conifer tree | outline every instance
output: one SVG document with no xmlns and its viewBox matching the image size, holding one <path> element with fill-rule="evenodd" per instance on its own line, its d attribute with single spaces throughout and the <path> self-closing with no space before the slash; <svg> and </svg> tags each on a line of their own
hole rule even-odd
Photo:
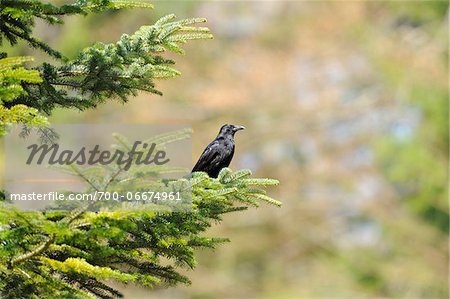
<svg viewBox="0 0 450 299">
<path fill-rule="evenodd" d="M 118 42 L 110 44 L 98 43 L 82 50 L 75 59 L 70 60 L 61 53 L 40 40 L 31 35 L 35 20 L 39 18 L 51 24 L 62 24 L 61 16 L 99 12 L 110 9 L 119 9 L 131 7 L 152 8 L 150 4 L 141 2 L 102 0 L 81 0 L 69 5 L 57 6 L 35 0 L 1 0 L 0 5 L 0 43 L 7 42 L 15 46 L 19 40 L 25 41 L 32 47 L 44 51 L 53 58 L 58 60 L 58 64 L 43 63 L 32 70 L 25 70 L 20 64 L 32 59 L 27 57 L 9 58 L 5 61 L 1 61 L 0 94 L 7 93 L 6 97 L 1 98 L 2 108 L 9 117 L 0 119 L 3 129 L 9 123 L 33 123 L 34 116 L 39 118 L 38 122 L 43 123 L 42 117 L 49 114 L 56 107 L 61 107 L 82 109 L 92 108 L 109 99 L 118 99 L 126 103 L 129 96 L 134 95 L 139 91 L 145 91 L 157 94 L 162 94 L 155 86 L 154 79 L 175 77 L 180 73 L 173 67 L 174 61 L 163 57 L 165 50 L 183 54 L 184 50 L 179 46 L 190 40 L 213 38 L 207 28 L 194 26 L 207 20 L 198 18 L 175 21 L 175 15 L 165 16 L 150 26 L 143 26 L 132 35 L 123 34 Z M 21 116 L 25 111 L 14 112 L 16 105 L 24 105 L 38 110 L 29 109 L 28 117 Z M 2 52 L 0 58 L 5 58 L 7 54 Z"/>
<path fill-rule="evenodd" d="M 202 234 L 214 223 L 220 222 L 225 213 L 241 211 L 264 202 L 280 206 L 279 202 L 266 195 L 265 187 L 278 184 L 277 180 L 253 178 L 249 170 L 232 171 L 227 168 L 222 170 L 218 178 L 213 180 L 204 173 L 196 173 L 191 177 L 170 182 L 174 184 L 190 183 L 192 197 L 191 212 L 162 211 L 76 208 L 65 210 L 50 210 L 43 212 L 22 212 L 6 201 L 7 192 L 3 193 L 0 202 L 0 298 L 115 298 L 123 296 L 111 285 L 111 281 L 148 286 L 189 283 L 189 279 L 178 272 L 180 268 L 194 268 L 196 264 L 194 249 L 202 247 L 212 248 L 229 240 L 218 237 L 207 237 Z M 75 59 L 71 60 L 32 35 L 35 19 L 41 19 L 51 24 L 62 24 L 62 16 L 86 14 L 133 7 L 152 8 L 151 4 L 143 2 L 105 0 L 79 0 L 72 4 L 58 6 L 36 0 L 0 0 L 0 42 L 16 45 L 18 41 L 26 41 L 29 46 L 46 52 L 56 63 L 43 63 L 31 69 L 24 66 L 33 57 L 8 57 L 7 53 L 0 53 L 0 135 L 6 134 L 10 125 L 17 124 L 42 127 L 48 125 L 47 117 L 55 107 L 87 109 L 114 98 L 124 102 L 139 91 L 162 94 L 156 87 L 154 79 L 175 77 L 180 73 L 173 67 L 174 61 L 164 57 L 165 50 L 183 54 L 181 45 L 190 40 L 212 38 L 210 30 L 195 25 L 206 21 L 200 18 L 176 21 L 174 15 L 165 16 L 151 26 L 144 26 L 131 35 L 124 34 L 118 42 L 109 44 L 97 43 L 81 51 Z M 108 167 L 86 170 L 71 166 L 64 169 L 86 181 L 86 191 L 122 191 L 129 187 L 123 181 L 145 182 L 142 178 L 153 177 L 152 189 L 169 183 L 159 178 L 168 168 L 148 168 L 125 172 L 120 168 Z M 162 145 L 190 136 L 189 129 L 155 137 Z M 145 190 L 149 188 L 145 183 L 134 183 L 135 190 Z M 116 146 L 127 147 L 125 140 L 118 135 Z"/>
</svg>

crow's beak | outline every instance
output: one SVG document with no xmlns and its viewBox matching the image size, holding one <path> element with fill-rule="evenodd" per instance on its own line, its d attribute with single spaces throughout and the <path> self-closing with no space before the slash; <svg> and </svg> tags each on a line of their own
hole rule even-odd
<svg viewBox="0 0 450 299">
<path fill-rule="evenodd" d="M 246 128 L 244 126 L 240 126 L 238 125 L 234 127 L 234 130 L 235 132 L 240 130 L 244 130 Z"/>
</svg>

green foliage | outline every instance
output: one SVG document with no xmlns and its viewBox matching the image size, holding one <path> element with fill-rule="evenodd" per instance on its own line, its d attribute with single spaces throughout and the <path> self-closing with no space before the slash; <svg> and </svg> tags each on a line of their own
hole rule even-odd
<svg viewBox="0 0 450 299">
<path fill-rule="evenodd" d="M 79 0 L 72 4 L 66 5 L 59 7 L 49 3 L 43 3 L 38 0 L 2 0 L 0 3 L 0 45 L 5 38 L 11 45 L 15 45 L 20 40 L 26 41 L 30 46 L 44 51 L 55 58 L 64 59 L 63 54 L 52 48 L 42 41 L 32 36 L 32 30 L 35 24 L 35 19 L 40 19 L 45 21 L 50 24 L 63 24 L 62 16 L 69 15 L 85 15 L 90 12 L 99 12 L 111 9 L 116 9 L 136 7 L 149 8 L 153 8 L 153 5 L 144 2 L 130 1 L 98 0 Z"/>
<path fill-rule="evenodd" d="M 20 40 L 26 41 L 30 46 L 46 52 L 51 56 L 59 60 L 57 66 L 46 62 L 31 71 L 18 67 L 12 75 L 4 68 L 0 69 L 0 76 L 14 82 L 3 93 L 9 92 L 3 106 L 9 108 L 20 104 L 30 108 L 34 108 L 41 113 L 50 114 L 55 107 L 76 108 L 81 110 L 95 107 L 108 99 L 117 98 L 126 103 L 128 96 L 135 95 L 139 91 L 145 91 L 156 94 L 162 94 L 155 87 L 154 79 L 171 78 L 181 74 L 173 67 L 174 61 L 163 57 L 161 53 L 167 50 L 181 54 L 185 53 L 180 45 L 190 40 L 213 38 L 207 28 L 194 26 L 195 24 L 206 22 L 201 18 L 195 18 L 178 21 L 173 21 L 174 15 L 165 16 L 151 26 L 143 26 L 133 35 L 124 34 L 117 43 L 110 44 L 98 43 L 81 51 L 75 60 L 69 61 L 63 54 L 32 36 L 32 31 L 36 17 L 52 24 L 62 24 L 62 16 L 79 14 L 84 15 L 91 12 L 100 12 L 106 10 L 133 7 L 151 8 L 152 4 L 130 1 L 91 0 L 80 0 L 68 5 L 58 6 L 34 0 L 25 0 L 13 1 L 3 0 L 0 4 L 0 45 L 5 39 L 13 46 Z M 22 76 L 40 73 L 40 81 L 29 77 L 25 80 Z M 17 87 L 17 82 L 21 82 L 21 87 Z"/>
<path fill-rule="evenodd" d="M 25 93 L 21 85 L 22 82 L 35 83 L 40 83 L 43 81 L 36 70 L 28 70 L 21 66 L 23 63 L 34 60 L 31 57 L 12 57 L 0 59 L 0 81 L 1 85 L 0 96 L 1 103 L 10 101 L 19 96 Z"/>
<path fill-rule="evenodd" d="M 266 195 L 265 187 L 279 184 L 275 179 L 252 178 L 249 170 L 232 171 L 225 167 L 216 179 L 211 178 L 205 173 L 195 173 L 188 179 L 181 179 L 175 182 L 190 184 L 189 192 L 192 196 L 190 211 L 176 212 L 145 208 L 149 205 L 141 205 L 134 209 L 126 202 L 121 202 L 117 205 L 94 207 L 95 203 L 70 211 L 51 209 L 46 212 L 20 213 L 4 202 L 0 207 L 0 241 L 0 265 L 0 286 L 4 298 L 15 298 L 10 291 L 17 285 L 23 286 L 22 295 L 32 294 L 38 298 L 52 298 L 73 290 L 74 298 L 85 298 L 89 297 L 112 298 L 121 296 L 116 290 L 105 284 L 105 280 L 113 280 L 123 283 L 132 283 L 150 287 L 157 285 L 189 284 L 189 279 L 180 273 L 178 268 L 193 269 L 196 264 L 194 250 L 201 247 L 212 248 L 228 240 L 216 237 L 207 237 L 200 235 L 214 223 L 221 221 L 224 214 L 244 210 L 249 206 L 258 206 L 261 201 L 280 206 L 279 202 Z M 86 192 L 97 191 L 110 191 L 119 192 L 164 190 L 157 187 L 168 186 L 168 181 L 158 178 L 164 171 L 148 166 L 135 166 L 125 173 L 119 166 L 107 165 L 82 169 L 71 166 L 64 169 L 85 181 L 87 186 Z M 173 133 L 156 136 L 150 140 L 159 141 L 159 147 L 188 136 L 189 130 L 182 130 Z M 123 136 L 116 136 L 117 143 L 112 147 L 125 149 L 131 147 Z M 41 283 L 27 285 L 30 279 Z"/>
<path fill-rule="evenodd" d="M 98 43 L 83 50 L 75 60 L 61 66 L 54 66 L 47 63 L 38 68 L 44 80 L 43 84 L 30 84 L 25 86 L 28 94 L 17 99 L 16 101 L 49 113 L 55 106 L 68 107 L 75 107 L 79 109 L 91 108 L 107 99 L 118 98 L 125 103 L 130 95 L 136 95 L 137 91 L 141 90 L 157 94 L 163 94 L 155 88 L 154 79 L 175 77 L 181 73 L 172 67 L 175 61 L 161 57 L 158 53 L 168 50 L 184 53 L 179 44 L 190 40 L 208 38 L 212 37 L 207 28 L 185 26 L 205 21 L 205 19 L 190 19 L 173 22 L 168 22 L 176 16 L 171 15 L 161 19 L 152 26 L 143 26 L 133 35 L 124 34 L 117 43 L 113 44 Z"/>
<path fill-rule="evenodd" d="M 3 105 L 0 105 L 0 137 L 7 133 L 7 126 L 19 123 L 36 126 L 40 126 L 47 125 L 47 120 L 37 109 L 20 104 L 14 105 L 9 105 L 9 108 L 4 106 L 4 104 L 8 104 L 16 98 L 26 93 L 22 85 L 26 83 L 33 84 L 38 84 L 42 82 L 41 78 L 38 71 L 25 69 L 22 65 L 24 63 L 32 60 L 32 57 L 11 57 L 0 59 L 0 103 Z"/>
</svg>

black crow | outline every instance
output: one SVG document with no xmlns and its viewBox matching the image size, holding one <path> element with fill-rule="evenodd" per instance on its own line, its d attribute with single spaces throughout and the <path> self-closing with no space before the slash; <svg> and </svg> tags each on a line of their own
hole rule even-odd
<svg viewBox="0 0 450 299">
<path fill-rule="evenodd" d="M 212 178 L 217 178 L 218 175 L 221 169 L 228 167 L 233 157 L 235 146 L 234 135 L 237 131 L 246 129 L 242 126 L 226 124 L 221 127 L 218 135 L 215 140 L 210 143 L 203 152 L 199 159 L 192 170 L 192 172 L 205 172 Z"/>
</svg>

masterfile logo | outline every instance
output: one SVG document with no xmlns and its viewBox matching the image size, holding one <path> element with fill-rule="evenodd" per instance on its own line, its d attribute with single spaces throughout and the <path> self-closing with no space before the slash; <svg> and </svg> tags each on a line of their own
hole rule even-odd
<svg viewBox="0 0 450 299">
<path fill-rule="evenodd" d="M 57 207 L 68 205 L 71 210 L 74 205 L 82 205 L 94 202 L 114 202 L 117 206 L 123 202 L 143 202 L 155 205 L 167 204 L 178 205 L 182 202 L 186 204 L 191 198 L 189 180 L 182 178 L 188 173 L 191 166 L 191 157 L 190 128 L 178 126 L 132 125 L 109 125 L 77 124 L 75 125 L 57 125 L 50 128 L 37 128 L 25 131 L 19 127 L 13 129 L 5 138 L 5 188 L 9 191 L 7 198 L 21 209 L 28 210 L 39 210 L 48 208 L 48 205 L 57 202 L 71 202 Z"/>
<path fill-rule="evenodd" d="M 153 163 L 157 165 L 163 165 L 168 163 L 170 159 L 166 157 L 166 152 L 162 150 L 155 150 L 157 143 L 148 144 L 141 141 L 135 141 L 130 151 L 126 152 L 117 149 L 114 151 L 105 150 L 101 151 L 98 144 L 89 150 L 84 146 L 77 151 L 70 149 L 61 150 L 58 143 L 50 144 L 32 144 L 26 148 L 31 151 L 25 164 L 31 165 L 34 162 L 39 165 L 46 161 L 50 165 L 68 165 L 72 164 L 83 165 L 93 165 L 97 164 L 106 165 L 115 163 L 121 166 L 125 170 L 129 170 L 133 161 L 137 165 L 149 165 Z M 140 144 L 142 149 L 138 151 Z"/>
</svg>

